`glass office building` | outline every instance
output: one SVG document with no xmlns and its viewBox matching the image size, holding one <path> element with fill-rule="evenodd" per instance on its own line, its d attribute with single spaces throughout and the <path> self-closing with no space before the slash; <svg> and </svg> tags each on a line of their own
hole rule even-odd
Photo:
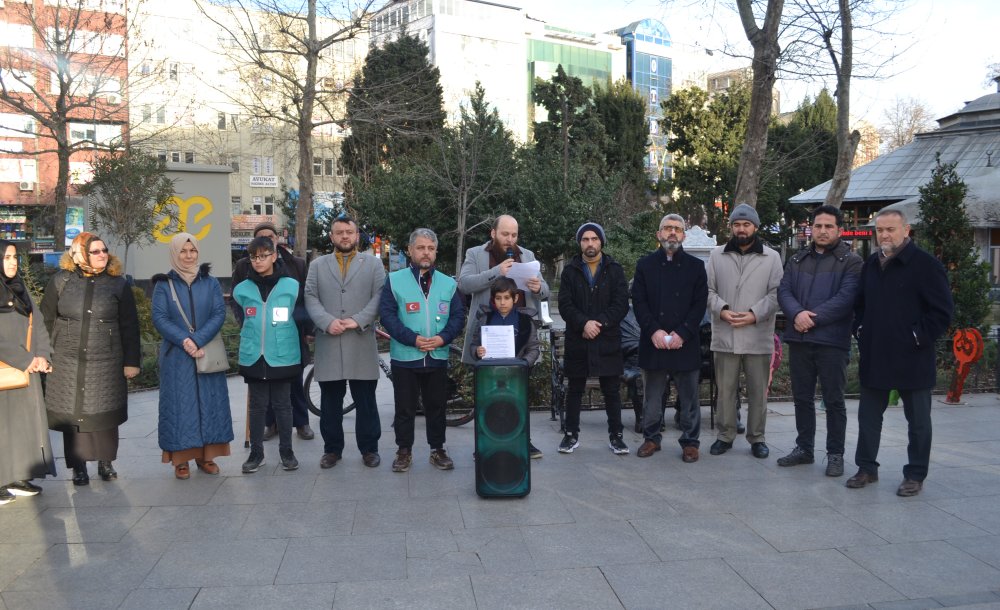
<svg viewBox="0 0 1000 610">
<path fill-rule="evenodd" d="M 654 180 L 669 173 L 669 161 L 666 150 L 667 134 L 662 133 L 659 122 L 662 117 L 662 111 L 660 103 L 670 95 L 672 87 L 672 76 L 671 41 L 670 34 L 662 23 L 653 19 L 645 19 L 631 24 L 616 31 L 626 49 L 626 68 L 627 76 L 634 89 L 647 100 L 651 143 L 647 152 L 645 164 L 649 177 Z"/>
</svg>

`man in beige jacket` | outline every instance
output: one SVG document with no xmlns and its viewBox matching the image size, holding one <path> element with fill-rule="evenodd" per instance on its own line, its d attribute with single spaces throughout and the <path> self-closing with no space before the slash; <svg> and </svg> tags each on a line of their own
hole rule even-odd
<svg viewBox="0 0 1000 610">
<path fill-rule="evenodd" d="M 711 348 L 714 354 L 715 373 L 718 387 L 719 431 L 717 439 L 710 449 L 711 455 L 720 455 L 732 448 L 737 432 L 736 406 L 741 371 L 745 374 L 749 405 L 746 436 L 754 456 L 763 459 L 768 457 L 769 450 L 765 442 L 766 396 L 771 356 L 774 348 L 773 334 L 778 307 L 777 292 L 783 273 L 781 259 L 777 252 L 763 244 L 756 234 L 760 221 L 756 209 L 746 204 L 738 204 L 730 216 L 731 239 L 727 244 L 717 247 L 711 252 L 707 267 L 708 285 L 708 306 L 712 319 L 712 337 Z"/>
</svg>

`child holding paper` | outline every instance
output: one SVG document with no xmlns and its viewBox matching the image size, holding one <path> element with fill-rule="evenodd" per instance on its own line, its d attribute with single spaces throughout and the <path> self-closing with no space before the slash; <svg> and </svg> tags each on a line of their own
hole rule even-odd
<svg viewBox="0 0 1000 610">
<path fill-rule="evenodd" d="M 492 283 L 490 290 L 490 304 L 481 306 L 480 312 L 475 312 L 476 317 L 472 327 L 470 340 L 475 358 L 479 360 L 490 357 L 482 343 L 482 327 L 508 325 L 513 327 L 515 350 L 516 357 L 527 361 L 529 368 L 537 362 L 540 352 L 535 316 L 535 311 L 531 308 L 516 308 L 520 294 L 516 284 L 511 278 L 499 277 Z M 532 459 L 542 458 L 543 454 L 529 440 L 529 454 Z"/>
</svg>

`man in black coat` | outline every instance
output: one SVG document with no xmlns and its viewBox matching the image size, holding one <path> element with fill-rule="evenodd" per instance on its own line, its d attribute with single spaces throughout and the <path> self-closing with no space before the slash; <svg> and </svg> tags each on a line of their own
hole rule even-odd
<svg viewBox="0 0 1000 610">
<path fill-rule="evenodd" d="M 307 277 L 307 264 L 305 259 L 296 256 L 283 245 L 279 241 L 275 224 L 263 221 L 254 227 L 253 237 L 267 237 L 271 239 L 278 254 L 277 266 L 283 269 L 285 274 L 299 282 L 300 302 L 304 302 L 304 288 Z M 301 382 L 291 384 L 291 396 L 293 425 L 296 429 L 299 437 L 305 440 L 312 440 L 315 435 L 309 424 L 308 410 L 303 386 Z M 231 289 L 249 277 L 251 268 L 249 255 L 236 262 L 232 276 Z M 303 355 L 303 363 L 307 363 L 308 348 L 305 341 L 305 335 L 312 335 L 312 326 L 310 321 L 299 325 L 300 341 L 300 350 Z M 277 433 L 273 410 L 268 407 L 264 440 L 272 439 Z M 243 311 L 235 301 L 230 301 L 238 322 L 242 323 Z"/>
<path fill-rule="evenodd" d="M 935 343 L 951 323 L 953 304 L 945 268 L 937 259 L 914 244 L 909 238 L 910 228 L 903 213 L 897 210 L 883 210 L 874 218 L 879 249 L 866 260 L 862 271 L 860 291 L 855 310 L 854 328 L 859 344 L 860 359 L 859 372 L 861 391 L 858 414 L 859 432 L 855 461 L 860 470 L 845 483 L 848 488 L 861 488 L 878 480 L 878 454 L 883 418 L 891 389 L 897 389 L 904 403 L 904 414 L 908 423 L 908 462 L 903 469 L 904 480 L 897 490 L 897 494 L 905 497 L 918 495 L 927 474 L 932 436 L 931 411 L 931 393 L 936 381 Z"/>
<path fill-rule="evenodd" d="M 844 214 L 836 207 L 823 205 L 812 212 L 812 245 L 790 257 L 778 289 L 778 301 L 787 319 L 782 339 L 789 344 L 789 366 L 797 432 L 796 445 L 790 453 L 776 461 L 780 467 L 813 464 L 816 426 L 815 391 L 819 380 L 826 412 L 826 476 L 842 476 L 847 417 L 844 396 L 851 335 L 851 326 L 863 261 L 841 238 Z"/>
<path fill-rule="evenodd" d="M 607 254 L 601 253 L 606 239 L 603 228 L 596 223 L 587 222 L 578 229 L 576 238 L 582 250 L 563 269 L 558 299 L 560 316 L 566 321 L 564 369 L 569 382 L 566 399 L 565 435 L 558 449 L 560 453 L 572 453 L 578 446 L 580 411 L 587 378 L 595 376 L 599 378 L 606 409 L 611 450 L 616 454 L 628 454 L 629 450 L 623 440 L 623 427 L 621 421 L 620 377 L 624 370 L 622 353 L 620 324 L 628 310 L 628 288 L 623 268 Z"/>
<path fill-rule="evenodd" d="M 701 415 L 698 386 L 701 363 L 700 326 L 707 307 L 707 276 L 704 262 L 682 250 L 686 225 L 682 216 L 669 213 L 661 219 L 657 235 L 661 248 L 639 260 L 633 281 L 632 292 L 633 308 L 641 330 L 639 345 L 639 364 L 644 374 L 643 443 L 637 451 L 638 457 L 648 457 L 660 449 L 662 437 L 661 430 L 663 415 L 662 396 L 671 377 L 677 386 L 681 433 L 682 460 L 687 463 L 696 462 L 699 456 Z"/>
</svg>

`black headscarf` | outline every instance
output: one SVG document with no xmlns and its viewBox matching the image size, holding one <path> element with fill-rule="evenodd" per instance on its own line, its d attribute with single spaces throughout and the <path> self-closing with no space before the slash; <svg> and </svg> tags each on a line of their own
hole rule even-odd
<svg viewBox="0 0 1000 610">
<path fill-rule="evenodd" d="M 18 271 L 13 278 L 8 278 L 0 266 L 0 275 L 4 288 L 4 293 L 0 298 L 0 312 L 4 313 L 15 311 L 27 317 L 32 311 L 31 301 L 21 278 L 19 264 Z M 12 242 L 5 240 L 0 240 L 0 258 L 6 255 L 8 247 L 15 246 Z"/>
</svg>

